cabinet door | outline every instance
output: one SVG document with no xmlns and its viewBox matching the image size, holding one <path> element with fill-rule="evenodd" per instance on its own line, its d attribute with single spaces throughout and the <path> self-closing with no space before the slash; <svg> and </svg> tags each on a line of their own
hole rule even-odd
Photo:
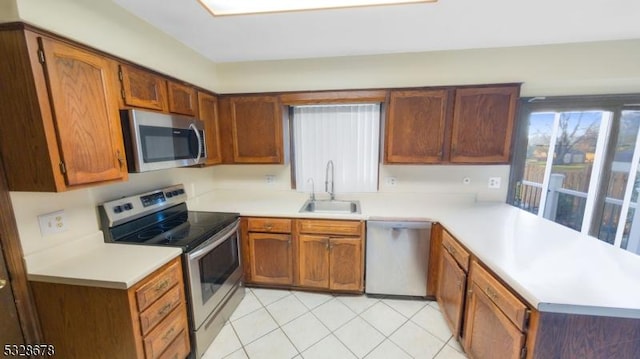
<svg viewBox="0 0 640 359">
<path fill-rule="evenodd" d="M 362 291 L 362 269 L 363 265 L 362 258 L 362 240 L 360 237 L 354 238 L 345 237 L 343 238 L 331 238 L 329 248 L 330 277 L 329 288 L 333 290 L 343 290 Z"/>
<path fill-rule="evenodd" d="M 391 91 L 387 121 L 386 125 L 385 158 L 385 163 L 437 163 L 442 161 L 445 132 L 445 123 L 448 101 L 448 90 L 425 90 L 423 91 Z"/>
<path fill-rule="evenodd" d="M 230 115 L 233 149 L 233 163 L 272 163 L 276 164 L 283 163 L 282 119 L 280 105 L 278 98 L 274 96 L 248 96 L 230 98 Z"/>
<path fill-rule="evenodd" d="M 460 335 L 460 331 L 463 311 L 466 282 L 466 274 L 458 265 L 453 257 L 444 248 L 440 256 L 438 287 L 436 298 L 446 321 L 454 336 L 457 337 Z"/>
<path fill-rule="evenodd" d="M 293 272 L 291 236 L 286 234 L 260 233 L 249 233 L 249 240 L 252 280 L 257 283 L 272 284 L 287 284 L 289 285 L 293 283 Z"/>
<path fill-rule="evenodd" d="M 519 86 L 505 86 L 500 87 L 466 88 L 456 90 L 454 114 L 452 126 L 452 132 L 450 161 L 456 163 L 509 163 L 512 136 L 516 110 L 516 105 L 519 92 Z"/>
<path fill-rule="evenodd" d="M 167 98 L 167 85 L 165 79 L 153 73 L 134 67 L 126 65 L 120 65 L 120 76 L 122 83 L 122 95 L 125 105 L 135 107 L 145 108 L 164 112 L 168 111 Z"/>
<path fill-rule="evenodd" d="M 217 97 L 207 93 L 199 92 L 198 97 L 199 118 L 205 123 L 205 136 L 207 155 L 206 164 L 210 165 L 222 163 L 221 162 L 220 134 L 218 116 L 218 104 Z"/>
<path fill-rule="evenodd" d="M 492 359 L 496 358 L 513 359 L 517 359 L 521 358 L 521 353 L 525 343 L 525 336 L 500 310 L 482 290 L 472 281 L 467 299 L 467 307 L 465 319 L 464 338 L 464 349 L 470 358 L 479 359 Z"/>
<path fill-rule="evenodd" d="M 195 116 L 197 112 L 197 99 L 196 91 L 193 87 L 174 82 L 168 81 L 169 112 L 191 116 Z"/>
<path fill-rule="evenodd" d="M 299 284 L 302 286 L 320 288 L 329 288 L 329 276 L 330 270 L 329 265 L 330 261 L 329 256 L 329 251 L 330 241 L 328 237 L 324 236 L 300 235 L 299 237 Z"/>
<path fill-rule="evenodd" d="M 127 179 L 127 173 L 119 116 L 115 77 L 116 63 L 104 57 L 48 38 L 39 38 L 45 59 L 44 63 L 52 108 L 55 115 L 55 121 L 60 153 L 63 163 L 62 168 L 67 186 L 72 186 L 105 181 Z"/>
</svg>

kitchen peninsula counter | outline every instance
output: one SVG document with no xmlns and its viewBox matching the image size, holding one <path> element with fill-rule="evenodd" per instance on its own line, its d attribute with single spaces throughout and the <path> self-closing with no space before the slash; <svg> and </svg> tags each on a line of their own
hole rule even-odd
<svg viewBox="0 0 640 359">
<path fill-rule="evenodd" d="M 216 190 L 189 200 L 189 210 L 238 212 L 245 216 L 365 220 L 381 218 L 427 220 L 441 223 L 444 227 L 533 307 L 542 312 L 633 318 L 640 319 L 640 256 L 636 255 L 509 205 L 501 203 L 476 203 L 473 195 L 452 195 L 405 193 L 384 193 L 349 195 L 338 195 L 337 199 L 360 200 L 361 214 L 300 213 L 299 211 L 309 195 L 291 191 Z"/>
</svg>

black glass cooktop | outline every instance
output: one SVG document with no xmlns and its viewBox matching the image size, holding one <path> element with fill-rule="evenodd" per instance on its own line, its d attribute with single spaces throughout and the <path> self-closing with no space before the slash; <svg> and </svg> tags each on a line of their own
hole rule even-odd
<svg viewBox="0 0 640 359">
<path fill-rule="evenodd" d="M 236 221 L 239 217 L 239 213 L 187 211 L 185 203 L 157 212 L 110 229 L 111 242 L 182 247 L 185 252 L 191 250 L 215 234 Z"/>
</svg>

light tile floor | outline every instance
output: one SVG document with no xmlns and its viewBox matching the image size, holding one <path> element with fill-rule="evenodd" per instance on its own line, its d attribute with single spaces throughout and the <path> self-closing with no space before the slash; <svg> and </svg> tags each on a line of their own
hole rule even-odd
<svg viewBox="0 0 640 359">
<path fill-rule="evenodd" d="M 373 298 L 365 296 L 343 296 L 297 291 L 247 288 L 245 297 L 215 340 L 204 355 L 204 359 L 226 358 L 231 359 L 249 358 L 254 359 L 285 359 L 289 358 L 320 359 L 364 358 L 371 359 L 409 359 L 413 358 L 438 359 L 466 359 L 460 346 L 452 336 L 439 310 L 437 303 L 432 301 L 385 298 Z"/>
</svg>

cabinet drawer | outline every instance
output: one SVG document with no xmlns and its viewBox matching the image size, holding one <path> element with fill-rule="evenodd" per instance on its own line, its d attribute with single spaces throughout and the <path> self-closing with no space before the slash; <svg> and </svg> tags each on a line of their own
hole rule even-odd
<svg viewBox="0 0 640 359">
<path fill-rule="evenodd" d="M 472 260 L 470 279 L 476 286 L 477 290 L 482 290 L 487 296 L 521 331 L 525 330 L 526 321 L 528 313 L 528 309 L 526 305 L 516 297 L 505 287 L 501 284 L 489 273 L 476 262 Z"/>
<path fill-rule="evenodd" d="M 170 313 L 168 317 L 164 320 L 147 336 L 144 339 L 145 359 L 155 359 L 160 357 L 160 356 L 165 350 L 182 332 L 187 330 L 186 310 L 184 305 L 180 305 L 177 309 Z"/>
<path fill-rule="evenodd" d="M 182 290 L 181 286 L 174 286 L 164 295 L 140 314 L 140 321 L 142 334 L 145 335 L 152 329 L 174 309 L 180 305 L 183 302 L 182 297 Z"/>
<path fill-rule="evenodd" d="M 164 352 L 160 355 L 159 359 L 182 359 L 186 358 L 190 351 L 190 348 L 188 332 L 189 331 L 185 330 L 179 334 Z"/>
<path fill-rule="evenodd" d="M 344 221 L 322 220 L 300 220 L 298 223 L 298 229 L 300 233 L 317 234 L 353 235 L 358 237 L 362 232 L 362 223 L 358 221 Z"/>
<path fill-rule="evenodd" d="M 264 232 L 287 233 L 291 232 L 291 219 L 273 218 L 248 218 L 248 230 L 251 232 Z"/>
<path fill-rule="evenodd" d="M 469 260 L 470 256 L 468 252 L 445 230 L 442 233 L 442 246 L 445 250 L 451 254 L 451 255 L 461 267 L 465 272 L 468 272 L 469 266 Z"/>
<path fill-rule="evenodd" d="M 180 265 L 180 261 L 175 261 L 163 271 L 136 290 L 136 297 L 139 311 L 142 311 L 163 295 L 170 289 L 177 284 L 181 282 L 182 275 Z"/>
</svg>

